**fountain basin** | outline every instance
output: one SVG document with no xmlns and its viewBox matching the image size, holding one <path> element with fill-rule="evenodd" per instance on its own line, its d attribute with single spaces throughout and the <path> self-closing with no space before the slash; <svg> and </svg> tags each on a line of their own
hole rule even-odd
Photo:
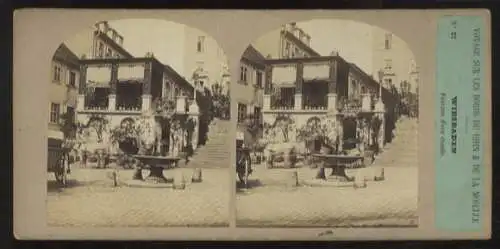
<svg viewBox="0 0 500 249">
<path fill-rule="evenodd" d="M 149 183 L 158 184 L 165 184 L 173 181 L 168 179 L 163 175 L 163 169 L 169 169 L 177 167 L 178 163 L 181 158 L 173 156 L 160 156 L 138 155 L 131 155 L 136 159 L 142 163 L 137 169 L 134 175 L 133 180 L 140 181 L 144 181 Z M 142 179 L 142 169 L 149 169 L 149 174 L 146 178 Z"/>
</svg>

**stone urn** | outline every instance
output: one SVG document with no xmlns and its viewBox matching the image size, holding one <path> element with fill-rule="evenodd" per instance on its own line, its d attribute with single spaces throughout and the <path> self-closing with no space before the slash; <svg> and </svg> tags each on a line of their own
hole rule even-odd
<svg viewBox="0 0 500 249">
<path fill-rule="evenodd" d="M 332 154 L 333 150 L 334 149 L 329 146 L 322 144 L 320 151 L 321 154 L 327 154 L 325 155 Z"/>
</svg>

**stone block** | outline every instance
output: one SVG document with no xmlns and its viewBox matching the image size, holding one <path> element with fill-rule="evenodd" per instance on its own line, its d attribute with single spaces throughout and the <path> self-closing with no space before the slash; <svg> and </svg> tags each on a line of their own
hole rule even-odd
<svg viewBox="0 0 500 249">
<path fill-rule="evenodd" d="M 186 185 L 185 177 L 183 172 L 180 171 L 175 174 L 173 184 L 173 188 L 176 189 L 180 190 L 185 189 Z"/>
<path fill-rule="evenodd" d="M 285 176 L 286 178 L 286 186 L 290 188 L 293 188 L 298 186 L 299 185 L 298 180 L 298 172 L 296 171 L 289 171 L 291 172 L 286 172 Z"/>
<path fill-rule="evenodd" d="M 192 181 L 193 183 L 197 183 L 202 182 L 202 172 L 200 168 L 196 168 L 193 170 Z"/>
</svg>

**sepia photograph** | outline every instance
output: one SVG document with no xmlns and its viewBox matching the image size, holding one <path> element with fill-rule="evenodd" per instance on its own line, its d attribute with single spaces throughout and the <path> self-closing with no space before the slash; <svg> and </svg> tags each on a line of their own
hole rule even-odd
<svg viewBox="0 0 500 249">
<path fill-rule="evenodd" d="M 206 227 L 228 226 L 231 181 L 228 176 L 231 142 L 234 138 L 230 134 L 230 79 L 227 57 L 215 40 L 200 30 L 178 23 L 152 19 L 123 19 L 110 21 L 100 21 L 86 30 L 75 30 L 75 34 L 60 44 L 47 68 L 52 73 L 47 85 L 50 93 L 47 111 L 49 115 L 47 137 L 48 148 L 47 179 L 47 221 L 49 226 L 97 227 L 166 227 L 170 226 L 193 227 Z"/>
<path fill-rule="evenodd" d="M 419 67 L 406 42 L 389 31 L 361 22 L 337 19 L 318 19 L 309 21 L 288 23 L 279 28 L 264 34 L 250 44 L 242 55 L 240 62 L 240 75 L 235 79 L 239 89 L 246 89 L 238 100 L 236 209 L 237 227 L 418 227 L 418 111 Z"/>
<path fill-rule="evenodd" d="M 487 9 L 409 10 L 205 10 L 31 9 L 16 10 L 13 21 L 13 79 L 13 234 L 17 240 L 290 240 L 294 241 L 491 239 L 491 123 L 489 118 L 491 95 L 491 16 Z"/>
</svg>

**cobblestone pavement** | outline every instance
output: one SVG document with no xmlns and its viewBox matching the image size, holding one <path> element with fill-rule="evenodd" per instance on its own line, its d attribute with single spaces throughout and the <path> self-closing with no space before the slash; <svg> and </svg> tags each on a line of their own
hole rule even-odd
<svg viewBox="0 0 500 249">
<path fill-rule="evenodd" d="M 251 184 L 256 186 L 237 194 L 237 226 L 295 226 L 300 227 L 325 226 L 417 226 L 418 176 L 417 167 L 391 168 L 385 168 L 385 180 L 379 182 L 367 181 L 367 188 L 355 189 L 350 182 L 340 186 L 327 185 L 310 187 L 304 185 L 294 188 L 285 187 L 287 171 L 297 170 L 299 182 L 312 179 L 318 170 L 305 167 L 297 169 L 267 169 L 259 164 L 250 178 Z M 348 170 L 347 175 L 356 174 L 356 170 Z"/>
<path fill-rule="evenodd" d="M 110 176 L 111 169 L 81 169 L 73 167 L 70 178 L 69 186 L 64 189 L 56 188 L 53 174 L 48 175 L 47 218 L 50 226 L 104 226 L 108 227 L 125 226 L 133 227 L 144 226 L 227 226 L 229 214 L 229 188 L 230 184 L 227 169 L 203 169 L 203 183 L 189 183 L 184 190 L 175 190 L 171 188 L 136 188 L 124 186 L 113 187 L 113 182 Z M 178 171 L 183 171 L 189 180 L 193 169 L 173 169 L 164 171 L 165 175 L 170 177 Z M 132 178 L 133 170 L 120 170 L 118 174 L 121 182 Z"/>
</svg>

